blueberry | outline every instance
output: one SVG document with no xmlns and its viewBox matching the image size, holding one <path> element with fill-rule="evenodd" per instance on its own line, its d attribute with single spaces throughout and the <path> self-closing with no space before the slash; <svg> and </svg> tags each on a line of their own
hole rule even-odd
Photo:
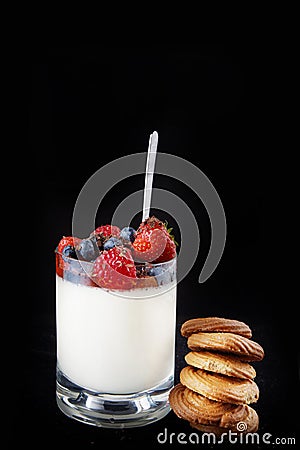
<svg viewBox="0 0 300 450">
<path fill-rule="evenodd" d="M 120 236 L 123 240 L 128 241 L 129 241 L 132 243 L 134 242 L 136 234 L 136 230 L 134 228 L 130 227 L 125 227 L 121 230 L 120 235 Z"/>
<path fill-rule="evenodd" d="M 96 238 L 94 237 L 89 237 L 91 238 L 83 239 L 80 243 L 78 250 L 79 256 L 83 259 L 87 261 L 94 261 L 99 255 L 99 250 L 96 242 Z"/>
<path fill-rule="evenodd" d="M 164 285 L 169 283 L 172 281 L 168 270 L 164 270 L 162 267 L 158 266 L 156 267 L 151 267 L 148 271 L 148 275 L 156 278 L 158 285 Z"/>
<path fill-rule="evenodd" d="M 162 268 L 158 266 L 159 267 L 153 267 L 148 270 L 148 275 L 151 276 L 161 276 L 163 272 L 163 269 Z"/>
<path fill-rule="evenodd" d="M 122 243 L 119 239 L 115 237 L 111 237 L 105 242 L 104 242 L 103 246 L 104 250 L 109 250 L 115 247 L 115 246 L 119 246 L 123 244 Z"/>
<path fill-rule="evenodd" d="M 64 258 L 65 257 L 77 259 L 77 255 L 75 249 L 72 245 L 68 245 L 62 250 L 62 254 Z"/>
</svg>

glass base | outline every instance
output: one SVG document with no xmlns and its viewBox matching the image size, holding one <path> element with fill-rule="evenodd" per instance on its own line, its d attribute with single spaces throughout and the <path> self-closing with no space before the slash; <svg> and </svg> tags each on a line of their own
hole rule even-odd
<svg viewBox="0 0 300 450">
<path fill-rule="evenodd" d="M 170 409 L 168 398 L 174 382 L 174 377 L 170 376 L 158 385 L 150 390 L 132 394 L 121 395 L 117 394 L 106 394 L 93 392 L 79 386 L 70 381 L 58 368 L 57 370 L 57 386 L 56 390 L 58 406 L 62 412 L 71 418 L 91 425 L 108 428 L 130 428 L 143 426 L 154 422 L 161 419 L 169 413 Z"/>
</svg>

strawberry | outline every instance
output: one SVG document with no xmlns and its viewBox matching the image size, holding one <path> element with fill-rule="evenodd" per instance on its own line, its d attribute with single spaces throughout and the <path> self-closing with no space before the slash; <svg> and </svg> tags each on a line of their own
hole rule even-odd
<svg viewBox="0 0 300 450">
<path fill-rule="evenodd" d="M 150 218 L 143 221 L 137 231 L 136 237 L 133 243 L 134 255 L 135 260 L 153 262 L 165 262 L 173 259 L 176 255 L 176 246 L 174 241 L 165 224 L 155 217 L 153 216 Z"/>
<path fill-rule="evenodd" d="M 75 246 L 77 246 L 81 241 L 81 239 L 76 237 L 68 236 L 63 236 L 58 245 L 56 255 L 56 272 L 59 276 L 63 277 L 63 271 L 67 269 L 67 261 L 65 257 L 73 257 L 77 258 L 77 256 L 75 252 Z"/>
<path fill-rule="evenodd" d="M 139 235 L 138 233 L 135 240 L 132 245 L 134 250 L 134 257 L 135 261 L 142 262 L 146 261 L 151 262 L 157 259 L 161 255 L 163 254 L 166 244 L 167 240 L 167 236 L 161 229 L 155 229 L 150 231 L 142 231 Z"/>
<path fill-rule="evenodd" d="M 56 274 L 61 277 L 63 277 L 64 265 L 64 261 L 61 255 L 62 254 L 57 253 L 55 254 L 56 262 Z"/>
<path fill-rule="evenodd" d="M 136 278 L 136 270 L 130 250 L 127 248 L 118 246 L 108 250 L 104 250 L 96 260 L 94 264 L 93 277 L 94 281 L 103 288 L 123 290 L 126 289 L 130 289 L 134 287 Z"/>
<path fill-rule="evenodd" d="M 103 238 L 104 237 L 108 237 L 113 236 L 119 237 L 121 231 L 119 227 L 111 225 L 104 225 L 97 227 L 92 234 L 101 234 Z"/>
<path fill-rule="evenodd" d="M 165 248 L 163 252 L 154 262 L 155 263 L 160 263 L 169 261 L 173 259 L 176 255 L 176 245 L 173 239 L 169 236 L 168 235 Z"/>
<path fill-rule="evenodd" d="M 81 241 L 81 239 L 76 237 L 68 236 L 63 236 L 58 245 L 57 250 L 58 253 L 62 253 L 65 247 L 70 246 L 74 247 L 80 243 Z"/>
</svg>

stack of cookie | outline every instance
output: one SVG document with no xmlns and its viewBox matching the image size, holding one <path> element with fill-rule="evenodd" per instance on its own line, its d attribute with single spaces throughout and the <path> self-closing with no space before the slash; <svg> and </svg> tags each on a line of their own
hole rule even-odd
<svg viewBox="0 0 300 450">
<path fill-rule="evenodd" d="M 248 362 L 261 360 L 264 356 L 264 350 L 260 345 L 251 339 L 252 333 L 248 325 L 240 321 L 214 317 L 187 320 L 181 327 L 181 334 L 187 338 L 187 345 L 191 351 L 184 357 L 188 365 L 181 370 L 180 377 L 180 383 L 174 387 L 170 393 L 170 405 L 177 416 L 189 421 L 192 426 L 202 431 L 220 434 L 229 430 L 236 432 L 255 432 L 258 427 L 258 416 L 256 412 L 249 404 L 257 402 L 259 395 L 258 385 L 253 380 L 256 375 L 255 369 Z"/>
</svg>

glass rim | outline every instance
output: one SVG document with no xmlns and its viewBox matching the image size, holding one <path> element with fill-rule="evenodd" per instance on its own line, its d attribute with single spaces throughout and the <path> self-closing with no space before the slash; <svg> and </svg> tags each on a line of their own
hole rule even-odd
<svg viewBox="0 0 300 450">
<path fill-rule="evenodd" d="M 166 266 L 171 263 L 176 261 L 177 259 L 177 253 L 176 256 L 170 260 L 168 261 L 156 263 L 150 262 L 149 261 L 141 262 L 142 261 L 136 262 L 134 261 L 135 266 L 138 266 L 151 265 L 151 267 L 164 266 Z M 60 252 L 57 250 L 57 246 L 54 251 L 55 254 L 57 254 L 63 258 L 72 261 L 76 262 L 75 261 L 80 263 L 93 265 L 94 263 L 94 261 L 87 261 L 79 259 L 77 259 L 64 255 Z"/>
</svg>

